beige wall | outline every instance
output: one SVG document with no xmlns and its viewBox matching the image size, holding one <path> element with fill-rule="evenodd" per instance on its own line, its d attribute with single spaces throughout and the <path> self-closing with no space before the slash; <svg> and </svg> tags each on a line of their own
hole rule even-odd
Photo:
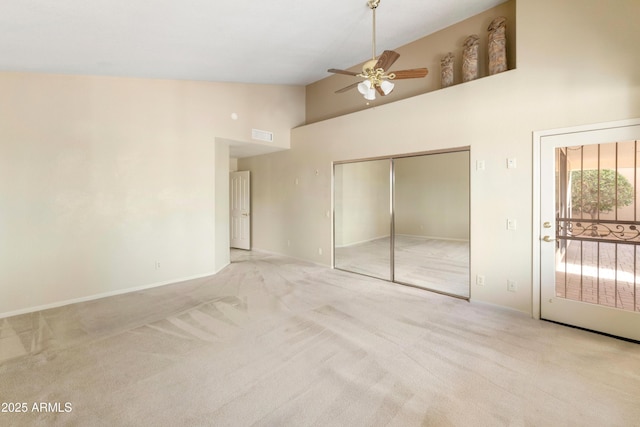
<svg viewBox="0 0 640 427">
<path fill-rule="evenodd" d="M 335 165 L 334 186 L 335 246 L 347 246 L 389 236 L 391 227 L 390 222 L 390 164 L 388 159 L 382 160 L 365 161 Z"/>
<path fill-rule="evenodd" d="M 476 34 L 480 37 L 479 68 L 479 76 L 486 76 L 488 72 L 486 44 L 488 36 L 487 28 L 493 19 L 499 16 L 507 17 L 507 45 L 508 65 L 510 69 L 516 67 L 516 37 L 515 0 L 511 0 L 505 3 L 445 29 L 395 49 L 401 55 L 390 71 L 426 67 L 430 70 L 426 78 L 414 79 L 406 79 L 398 82 L 390 95 L 383 97 L 377 96 L 376 101 L 366 101 L 358 93 L 356 88 L 341 94 L 333 93 L 359 80 L 355 77 L 327 73 L 328 77 L 306 87 L 307 124 L 349 113 L 383 105 L 392 102 L 440 89 L 441 88 L 440 61 L 449 51 L 455 55 L 454 85 L 461 83 L 462 44 L 469 35 Z M 362 63 L 348 69 L 357 72 L 361 71 Z M 370 59 L 370 52 L 362 52 L 363 61 Z"/>
<path fill-rule="evenodd" d="M 471 299 L 505 306 L 531 313 L 532 299 L 532 131 L 640 117 L 640 56 L 638 52 L 640 4 L 637 0 L 617 0 L 610 2 L 595 0 L 517 0 L 517 69 L 493 76 L 435 91 L 393 103 L 294 129 L 292 133 L 292 149 L 287 152 L 239 160 L 239 168 L 251 170 L 254 178 L 253 231 L 255 247 L 330 265 L 331 221 L 324 215 L 331 207 L 331 163 L 336 161 L 469 145 L 471 149 L 471 275 L 482 274 L 487 278 L 485 286 L 472 285 Z M 517 219 L 518 228 L 514 232 L 506 229 L 506 218 Z M 518 281 L 518 292 L 507 292 L 507 279 Z M 517 158 L 517 169 L 506 169 L 506 158 Z M 486 170 L 475 170 L 476 160 L 485 161 Z M 323 255 L 318 254 L 318 247 L 324 248 Z M 292 184 L 297 176 L 299 185 Z"/>
<path fill-rule="evenodd" d="M 215 161 L 214 165 L 215 173 L 214 179 L 215 213 L 214 219 L 215 223 L 214 230 L 215 228 L 214 240 L 215 244 L 214 271 L 219 271 L 230 263 L 230 215 L 229 192 L 230 168 L 229 147 L 227 143 L 216 141 L 215 146 Z"/>
<path fill-rule="evenodd" d="M 394 207 L 395 232 L 399 234 L 425 236 L 433 238 L 469 241 L 469 151 L 443 153 L 412 157 L 400 158 L 394 161 L 395 180 Z"/>
<path fill-rule="evenodd" d="M 97 296 L 112 294 L 214 273 L 228 263 L 228 192 L 229 148 L 219 138 L 250 142 L 251 127 L 275 131 L 275 143 L 287 148 L 290 143 L 290 128 L 304 122 L 304 88 L 177 81 L 10 73 L 0 73 L 0 299 L 0 316 Z M 230 116 L 233 111 L 240 117 L 234 121 Z"/>
<path fill-rule="evenodd" d="M 238 165 L 237 167 L 238 159 L 236 158 L 230 158 L 229 166 L 229 170 L 230 172 L 234 172 L 238 170 Z"/>
<path fill-rule="evenodd" d="M 399 234 L 423 236 L 442 239 L 469 241 L 469 151 L 456 152 L 441 153 L 394 159 L 394 216 L 395 232 Z M 334 214 L 335 222 L 334 247 L 347 246 L 389 236 L 391 227 L 390 204 L 390 159 L 381 159 L 334 165 Z"/>
</svg>

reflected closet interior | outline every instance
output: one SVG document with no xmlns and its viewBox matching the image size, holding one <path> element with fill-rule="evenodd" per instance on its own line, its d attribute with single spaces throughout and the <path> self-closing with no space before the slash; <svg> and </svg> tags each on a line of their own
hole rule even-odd
<svg viewBox="0 0 640 427">
<path fill-rule="evenodd" d="M 334 163 L 334 268 L 421 288 L 465 299 L 469 299 L 470 273 L 469 261 L 470 247 L 469 147 L 452 150 Z"/>
</svg>

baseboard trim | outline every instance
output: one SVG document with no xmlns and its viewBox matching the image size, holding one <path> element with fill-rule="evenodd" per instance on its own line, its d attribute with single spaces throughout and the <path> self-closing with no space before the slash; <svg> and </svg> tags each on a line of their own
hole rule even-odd
<svg viewBox="0 0 640 427">
<path fill-rule="evenodd" d="M 329 264 L 325 264 L 320 262 L 305 258 L 298 257 L 291 255 L 279 252 L 272 251 L 258 248 L 252 248 L 250 251 L 264 254 L 269 255 L 285 257 L 304 262 L 314 265 L 329 268 L 334 268 Z"/>
<path fill-rule="evenodd" d="M 489 308 L 501 310 L 510 312 L 515 313 L 529 317 L 532 317 L 530 312 L 523 311 L 519 309 L 505 305 L 501 305 L 481 300 L 474 300 L 470 298 L 469 302 L 475 305 L 479 306 L 483 306 Z"/>
<path fill-rule="evenodd" d="M 344 248 L 358 245 L 370 242 L 381 239 L 389 238 L 391 236 L 387 235 L 383 235 L 385 236 L 379 236 L 351 243 L 340 245 L 335 245 L 336 248 Z"/>
<path fill-rule="evenodd" d="M 396 236 L 408 237 L 411 238 L 421 238 L 427 240 L 435 240 L 448 241 L 468 243 L 471 241 L 468 239 L 451 238 L 434 236 L 418 235 L 412 235 L 408 234 L 396 233 Z M 388 236 L 384 236 L 374 237 L 374 238 L 356 242 L 343 245 L 336 245 L 335 248 L 345 248 L 371 242 L 377 240 L 391 237 L 387 235 Z"/>
<path fill-rule="evenodd" d="M 471 241 L 468 239 L 453 238 L 443 237 L 434 236 L 418 235 L 404 234 L 400 233 L 396 233 L 396 236 L 400 236 L 414 238 L 412 237 L 419 238 L 430 240 L 437 240 L 448 241 L 461 242 L 468 243 Z"/>
<path fill-rule="evenodd" d="M 159 282 L 130 288 L 126 288 L 108 292 L 77 298 L 52 303 L 3 313 L 0 313 L 0 319 L 56 308 L 78 303 L 86 302 L 103 298 L 125 294 L 178 283 L 181 282 L 212 276 L 218 273 L 228 266 L 230 264 L 227 264 L 216 271 L 182 278 L 178 278 L 166 281 Z"/>
</svg>

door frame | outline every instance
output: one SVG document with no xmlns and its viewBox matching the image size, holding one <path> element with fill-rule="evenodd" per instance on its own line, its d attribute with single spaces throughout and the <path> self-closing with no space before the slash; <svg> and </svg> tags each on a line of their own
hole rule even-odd
<svg viewBox="0 0 640 427">
<path fill-rule="evenodd" d="M 541 238 L 542 234 L 541 225 L 541 178 L 541 159 L 542 139 L 545 137 L 584 132 L 604 130 L 632 126 L 640 125 L 640 119 L 630 119 L 626 120 L 615 121 L 538 131 L 533 131 L 533 197 L 532 204 L 533 208 L 532 217 L 532 252 L 533 256 L 532 269 L 532 317 L 536 319 L 541 319 Z"/>
</svg>

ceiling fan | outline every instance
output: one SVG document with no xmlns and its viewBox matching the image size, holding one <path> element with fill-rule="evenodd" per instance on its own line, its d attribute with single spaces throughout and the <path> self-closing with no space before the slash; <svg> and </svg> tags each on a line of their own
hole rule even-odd
<svg viewBox="0 0 640 427">
<path fill-rule="evenodd" d="M 387 95 L 393 90 L 394 86 L 391 80 L 418 78 L 425 77 L 428 73 L 428 68 L 420 68 L 397 71 L 389 73 L 388 70 L 400 56 L 396 51 L 386 50 L 376 59 L 376 10 L 381 0 L 367 0 L 368 7 L 372 10 L 373 14 L 372 59 L 368 61 L 364 64 L 360 73 L 345 70 L 335 69 L 329 69 L 328 72 L 347 75 L 364 78 L 364 81 L 352 84 L 335 92 L 336 93 L 342 93 L 357 87 L 359 92 L 368 100 L 375 100 L 376 92 L 383 96 Z"/>
</svg>

